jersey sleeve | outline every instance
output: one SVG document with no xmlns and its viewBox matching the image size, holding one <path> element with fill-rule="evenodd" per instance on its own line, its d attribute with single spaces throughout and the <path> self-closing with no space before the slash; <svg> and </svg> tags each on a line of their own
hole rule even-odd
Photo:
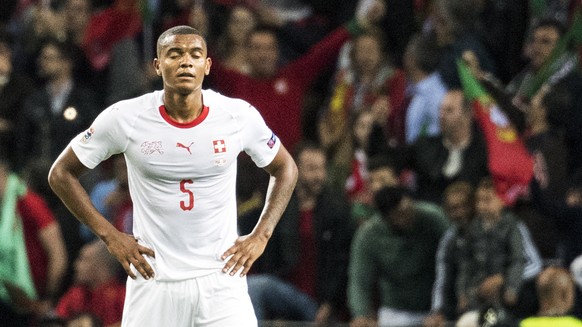
<svg viewBox="0 0 582 327">
<path fill-rule="evenodd" d="M 81 133 L 70 142 L 71 147 L 74 152 L 82 163 L 87 167 L 91 169 L 95 168 L 99 163 L 107 159 L 114 154 L 122 152 L 128 144 L 127 130 L 131 127 L 126 123 L 125 116 L 120 108 L 113 104 L 112 106 L 104 110 L 95 120 L 88 130 Z"/>
<path fill-rule="evenodd" d="M 259 168 L 262 168 L 271 163 L 278 151 L 281 145 L 281 143 L 279 139 L 266 124 L 259 112 L 252 106 L 248 104 L 245 110 L 242 113 L 240 117 L 242 124 L 241 132 L 244 151 L 248 154 Z"/>
</svg>

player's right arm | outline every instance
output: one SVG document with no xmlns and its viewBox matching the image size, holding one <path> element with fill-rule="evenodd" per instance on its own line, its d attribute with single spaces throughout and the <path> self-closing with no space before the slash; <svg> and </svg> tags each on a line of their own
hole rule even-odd
<svg viewBox="0 0 582 327">
<path fill-rule="evenodd" d="M 88 226 L 99 238 L 105 242 L 109 250 L 117 259 L 131 278 L 135 279 L 136 275 L 131 271 L 130 264 L 132 264 L 143 277 L 147 279 L 153 277 L 154 271 L 141 254 L 143 254 L 155 257 L 154 251 L 139 244 L 134 237 L 119 231 L 104 217 L 98 212 L 91 202 L 89 196 L 84 188 L 79 181 L 79 177 L 88 169 L 79 159 L 69 145 L 56 160 L 50 170 L 48 179 L 51 187 L 67 207 L 77 218 L 82 223 Z"/>
</svg>

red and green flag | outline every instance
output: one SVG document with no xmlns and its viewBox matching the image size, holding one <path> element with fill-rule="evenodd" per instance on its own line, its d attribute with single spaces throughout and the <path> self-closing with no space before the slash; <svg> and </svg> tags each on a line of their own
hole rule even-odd
<svg viewBox="0 0 582 327">
<path fill-rule="evenodd" d="M 484 89 L 465 63 L 459 59 L 457 63 L 460 78 L 466 98 L 471 101 L 476 119 L 484 135 L 488 152 L 488 167 L 497 192 L 506 205 L 510 206 L 514 204 L 518 197 L 526 192 L 530 181 L 533 175 L 533 161 L 515 128 L 499 108 L 494 100 Z"/>
</svg>

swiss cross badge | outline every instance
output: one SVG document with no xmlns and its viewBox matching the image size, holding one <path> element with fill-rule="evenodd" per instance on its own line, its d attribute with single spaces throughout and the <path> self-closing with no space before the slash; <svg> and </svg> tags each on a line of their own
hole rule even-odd
<svg viewBox="0 0 582 327">
<path fill-rule="evenodd" d="M 223 140 L 214 140 L 213 143 L 214 152 L 215 154 L 219 153 L 223 153 L 226 152 L 226 148 L 225 141 Z"/>
</svg>

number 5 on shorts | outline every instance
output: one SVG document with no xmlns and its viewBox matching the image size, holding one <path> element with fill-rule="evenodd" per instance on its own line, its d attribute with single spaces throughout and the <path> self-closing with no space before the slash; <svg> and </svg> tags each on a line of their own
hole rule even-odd
<svg viewBox="0 0 582 327">
<path fill-rule="evenodd" d="M 181 192 L 187 194 L 188 196 L 188 201 L 180 201 L 180 206 L 182 210 L 187 211 L 192 210 L 194 206 L 194 195 L 192 191 L 186 188 L 186 185 L 191 184 L 194 182 L 190 179 L 185 179 L 180 181 L 180 188 Z"/>
</svg>

